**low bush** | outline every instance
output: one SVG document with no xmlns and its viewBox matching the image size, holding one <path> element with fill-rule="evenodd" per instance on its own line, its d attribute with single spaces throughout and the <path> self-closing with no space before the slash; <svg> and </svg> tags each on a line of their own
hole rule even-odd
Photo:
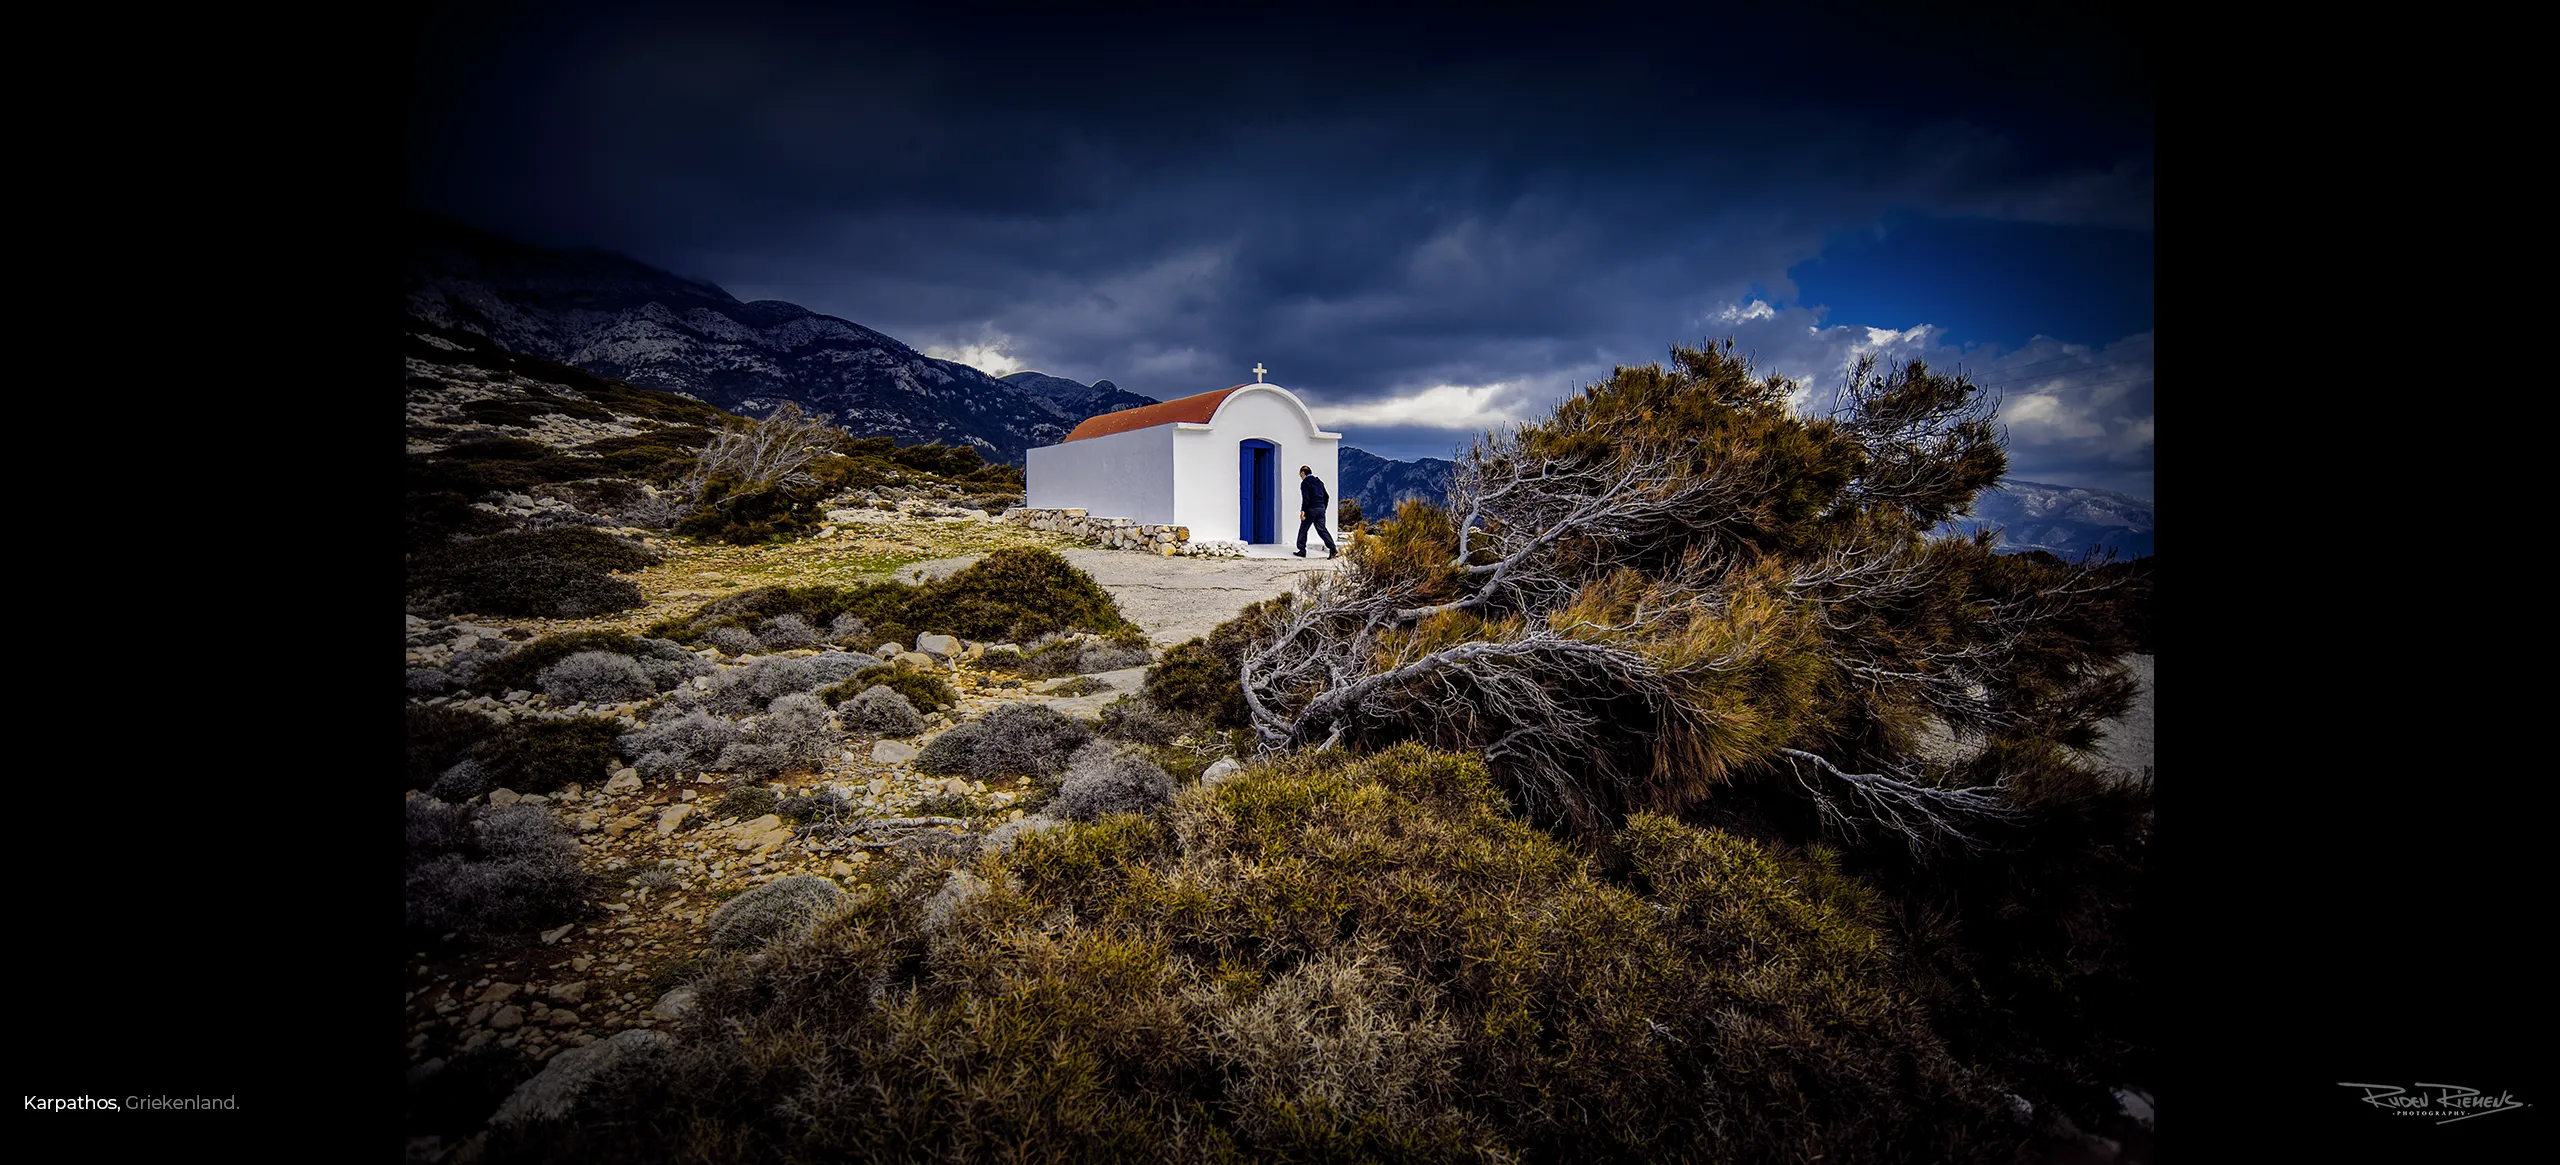
<svg viewBox="0 0 2560 1165">
<path fill-rule="evenodd" d="M 703 641 L 732 657 L 748 655 L 762 651 L 764 646 L 760 639 L 745 627 L 718 627 L 703 636 Z"/>
<path fill-rule="evenodd" d="M 1057 793 L 1048 806 L 1048 812 L 1073 820 L 1090 821 L 1112 813 L 1147 813 L 1170 800 L 1176 791 L 1175 781 L 1164 770 L 1142 756 L 1097 740 L 1084 745 L 1070 758 Z"/>
<path fill-rule="evenodd" d="M 642 640 L 643 650 L 637 661 L 656 689 L 664 692 L 691 678 L 713 674 L 718 670 L 716 665 L 668 639 Z"/>
<path fill-rule="evenodd" d="M 832 880 L 812 875 L 794 875 L 758 885 L 714 909 L 708 920 L 711 946 L 720 950 L 750 949 L 782 937 L 852 898 Z"/>
<path fill-rule="evenodd" d="M 1154 656 L 1145 646 L 1128 646 L 1079 638 L 1056 640 L 1044 643 L 1035 640 L 1033 649 L 1004 668 L 1029 677 L 1052 677 L 1090 674 L 1146 665 Z"/>
<path fill-rule="evenodd" d="M 675 533 L 738 546 L 787 541 L 814 531 L 823 519 L 822 500 L 828 491 L 821 485 L 772 485 L 741 488 L 735 479 L 716 477 L 710 481 L 704 500 L 673 527 Z"/>
<path fill-rule="evenodd" d="M 780 797 L 764 785 L 746 784 L 730 788 L 712 809 L 710 816 L 714 820 L 729 818 L 747 820 L 776 812 Z"/>
<path fill-rule="evenodd" d="M 1013 777 L 1054 778 L 1065 766 L 1069 757 L 1092 738 L 1088 726 L 1040 703 L 1016 703 L 999 706 L 980 719 L 954 727 L 934 739 L 912 763 L 916 771 L 932 775 L 968 777 L 981 780 Z"/>
<path fill-rule="evenodd" d="M 890 581 L 849 586 L 753 587 L 708 603 L 691 614 L 651 625 L 646 634 L 697 643 L 721 627 L 735 627 L 750 633 L 784 615 L 796 615 L 809 627 L 827 626 L 839 641 L 858 625 L 864 640 L 910 643 L 919 631 L 983 641 L 1022 640 L 1047 633 L 1081 630 L 1103 634 L 1122 647 L 1145 648 L 1144 631 L 1127 622 L 1106 590 L 1052 551 L 1008 547 L 950 576 L 919 585 Z"/>
<path fill-rule="evenodd" d="M 890 687 L 875 684 L 842 705 L 841 715 L 847 730 L 889 737 L 909 737 L 924 731 L 926 722 L 907 697 Z"/>
<path fill-rule="evenodd" d="M 785 613 L 769 620 L 756 630 L 757 638 L 770 650 L 785 650 L 814 646 L 819 638 L 806 619 L 795 613 Z"/>
<path fill-rule="evenodd" d="M 1158 746 L 1169 745 L 1186 736 L 1207 734 L 1209 726 L 1205 719 L 1193 714 L 1169 711 L 1157 706 L 1147 696 L 1125 696 L 1104 707 L 1100 715 L 1100 732 L 1107 737 L 1142 744 Z"/>
<path fill-rule="evenodd" d="M 658 690 L 655 682 L 637 660 L 628 655 L 601 651 L 576 653 L 540 671 L 535 680 L 543 692 L 556 701 L 610 704 L 648 698 Z"/>
<path fill-rule="evenodd" d="M 815 674 L 817 685 L 830 685 L 844 681 L 859 673 L 881 666 L 884 662 L 878 657 L 864 652 L 842 651 L 826 651 L 803 659 Z"/>
<path fill-rule="evenodd" d="M 623 755 L 633 759 L 634 767 L 645 777 L 653 780 L 678 778 L 713 769 L 723 752 L 738 739 L 740 727 L 733 721 L 696 708 L 682 711 L 664 710 L 644 728 L 618 737 L 617 746 Z"/>
<path fill-rule="evenodd" d="M 1638 814 L 1618 837 L 1622 877 L 1512 814 L 1479 759 L 1405 746 L 1365 757 L 1323 752 L 1254 766 L 1214 788 L 1184 790 L 1159 812 L 1019 833 L 954 876 L 929 867 L 747 957 L 717 959 L 697 982 L 699 1012 L 660 1069 L 591 1093 L 592 1116 L 542 1142 L 499 1146 L 498 1160 L 558 1157 L 641 1160 L 818 1158 L 851 1146 L 895 1145 L 903 1159 L 966 1158 L 986 1144 L 1037 1144 L 1060 1160 L 1896 1160 L 2015 1161 L 2026 1133 L 2001 1111 L 1999 1081 L 1968 1071 L 1927 1027 L 1928 1011 L 1895 976 L 1871 894 L 1809 854 Z"/>
<path fill-rule="evenodd" d="M 480 796 L 497 787 L 487 768 L 476 761 L 466 758 L 456 763 L 435 779 L 426 791 L 433 797 L 444 802 L 458 804 Z"/>
<path fill-rule="evenodd" d="M 738 739 L 728 746 L 715 764 L 718 769 L 765 780 L 789 773 L 807 773 L 821 768 L 840 741 L 824 705 L 813 695 L 804 692 L 780 696 L 772 701 L 767 713 L 743 724 Z"/>
<path fill-rule="evenodd" d="M 813 690 L 824 680 L 822 671 L 805 658 L 764 657 L 743 665 L 723 667 L 711 676 L 708 688 L 681 690 L 675 698 L 721 714 L 734 716 L 754 714 L 767 708 L 776 697 Z"/>
<path fill-rule="evenodd" d="M 412 611 L 440 615 L 465 612 L 488 615 L 576 618 L 642 605 L 637 585 L 612 573 L 655 564 L 660 556 L 632 542 L 585 527 L 561 527 L 534 531 L 498 533 L 444 544 L 413 553 L 408 561 L 408 587 Z"/>
<path fill-rule="evenodd" d="M 830 623 L 827 635 L 828 641 L 845 647 L 862 648 L 872 646 L 877 640 L 871 638 L 868 623 L 861 617 L 848 613 L 843 613 L 835 616 Z"/>
<path fill-rule="evenodd" d="M 412 801 L 408 803 L 407 922 L 414 941 L 452 931 L 477 942 L 526 933 L 581 917 L 594 887 L 581 865 L 578 844 L 560 832 L 550 810 L 531 805 L 490 809 Z"/>
<path fill-rule="evenodd" d="M 615 721 L 598 717 L 547 719 L 519 717 L 473 748 L 468 756 L 485 768 L 494 787 L 504 787 L 518 793 L 552 793 L 571 783 L 592 785 L 605 779 L 618 757 L 616 743 L 623 730 Z"/>
<path fill-rule="evenodd" d="M 405 747 L 408 788 L 427 792 L 440 776 L 467 755 L 475 745 L 495 735 L 500 725 L 492 719 L 470 710 L 409 704 L 406 709 Z"/>
<path fill-rule="evenodd" d="M 1196 717 L 1221 728 L 1242 728 L 1249 723 L 1243 696 L 1240 669 L 1211 649 L 1204 639 L 1194 639 L 1167 649 L 1162 659 L 1146 673 L 1140 692 L 1152 706 L 1173 713 Z"/>
<path fill-rule="evenodd" d="M 510 690 L 537 690 L 540 672 L 570 657 L 587 652 L 604 652 L 634 657 L 646 651 L 642 641 L 614 631 L 578 631 L 536 638 L 479 667 L 473 680 L 476 690 L 497 694 Z"/>
<path fill-rule="evenodd" d="M 832 705 L 839 705 L 877 686 L 887 687 L 906 699 L 911 709 L 920 711 L 955 706 L 959 695 L 948 683 L 934 675 L 915 668 L 884 664 L 863 669 L 822 691 L 820 697 Z"/>
<path fill-rule="evenodd" d="M 846 821 L 854 815 L 853 805 L 832 789 L 821 787 L 810 792 L 777 800 L 771 812 L 799 824 L 835 825 Z"/>
</svg>

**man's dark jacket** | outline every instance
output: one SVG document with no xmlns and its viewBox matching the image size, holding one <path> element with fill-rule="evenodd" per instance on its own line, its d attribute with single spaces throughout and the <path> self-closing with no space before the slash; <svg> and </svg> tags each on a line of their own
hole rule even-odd
<svg viewBox="0 0 2560 1165">
<path fill-rule="evenodd" d="M 1310 517 L 1316 517 L 1330 498 L 1320 478 L 1312 474 L 1308 474 L 1301 480 L 1302 510 Z"/>
</svg>

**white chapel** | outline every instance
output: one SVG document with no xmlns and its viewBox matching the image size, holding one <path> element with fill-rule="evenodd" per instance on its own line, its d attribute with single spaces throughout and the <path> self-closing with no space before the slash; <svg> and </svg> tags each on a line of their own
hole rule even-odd
<svg viewBox="0 0 2560 1165">
<path fill-rule="evenodd" d="M 1081 509 L 1094 516 L 1127 518 L 1143 524 L 1189 526 L 1192 538 L 1275 544 L 1296 538 L 1300 496 L 1298 466 L 1308 466 L 1332 499 L 1318 519 L 1338 538 L 1335 513 L 1343 490 L 1338 477 L 1340 433 L 1321 431 L 1302 401 L 1286 388 L 1260 380 L 1268 371 L 1256 364 L 1256 382 L 1092 417 L 1079 424 L 1061 443 L 1027 451 L 1025 506 L 1034 509 Z"/>
</svg>

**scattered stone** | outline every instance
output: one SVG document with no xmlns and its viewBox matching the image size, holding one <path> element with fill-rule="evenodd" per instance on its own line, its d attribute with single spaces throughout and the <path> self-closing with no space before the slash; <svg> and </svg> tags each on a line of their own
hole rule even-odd
<svg viewBox="0 0 2560 1165">
<path fill-rule="evenodd" d="M 680 801 L 687 802 L 694 800 L 697 795 L 694 789 L 689 788 L 685 788 L 678 791 L 678 797 Z"/>
<path fill-rule="evenodd" d="M 595 812 L 584 812 L 573 817 L 571 823 L 572 829 L 578 833 L 594 833 L 602 828 L 602 815 Z"/>
<path fill-rule="evenodd" d="M 650 1015 L 671 1020 L 680 1018 L 692 1010 L 696 1003 L 696 992 L 691 987 L 677 987 L 664 994 L 650 1009 Z"/>
<path fill-rule="evenodd" d="M 696 812 L 697 807 L 688 803 L 679 803 L 668 807 L 660 813 L 655 832 L 662 837 L 671 836 L 689 816 Z M 690 797 L 690 789 L 685 792 Z"/>
<path fill-rule="evenodd" d="M 576 923 L 569 923 L 547 931 L 541 932 L 540 941 L 545 945 L 554 945 L 575 927 Z"/>
<path fill-rule="evenodd" d="M 604 786 L 604 791 L 609 794 L 617 794 L 635 792 L 642 788 L 642 781 L 635 768 L 626 767 L 615 772 Z"/>
<path fill-rule="evenodd" d="M 583 971 L 590 967 L 594 966 L 596 961 L 584 955 L 580 955 L 576 958 L 569 960 L 569 969 L 573 971 Z"/>
<path fill-rule="evenodd" d="M 515 1005 L 509 1004 L 498 1009 L 488 1020 L 488 1028 L 503 1031 L 518 1028 L 524 1023 L 524 1014 L 522 1009 Z"/>
<path fill-rule="evenodd" d="M 961 642 L 957 638 L 947 635 L 920 633 L 916 640 L 916 651 L 933 657 L 939 661 L 947 661 L 959 655 L 962 650 Z"/>
<path fill-rule="evenodd" d="M 874 763 L 895 764 L 904 764 L 912 761 L 921 751 L 913 745 L 892 739 L 882 739 L 873 746 L 871 758 Z M 874 795 L 885 791 L 885 781 L 876 780 L 872 783 Z"/>
<path fill-rule="evenodd" d="M 626 815 L 607 823 L 602 830 L 608 838 L 618 838 L 628 831 L 641 827 L 644 823 L 642 819 L 636 816 Z"/>
<path fill-rule="evenodd" d="M 477 1003 L 466 1015 L 464 1022 L 465 1026 L 474 1027 L 480 1027 L 494 1012 L 497 1005 L 489 1002 Z"/>
<path fill-rule="evenodd" d="M 545 1021 L 547 1026 L 554 1029 L 566 1029 L 578 1027 L 582 1021 L 577 1012 L 564 1008 L 552 1010 Z"/>
<path fill-rule="evenodd" d="M 488 985 L 487 989 L 474 1001 L 497 1004 L 505 1002 L 522 988 L 517 984 L 504 982 L 496 982 Z"/>
<path fill-rule="evenodd" d="M 1242 770 L 1243 765 L 1232 756 L 1222 758 L 1209 766 L 1201 773 L 1200 782 L 1203 786 L 1213 786 L 1231 777 Z"/>
<path fill-rule="evenodd" d="M 510 806 L 516 804 L 522 799 L 517 793 L 505 788 L 499 788 L 490 791 L 487 795 L 487 802 L 492 808 Z"/>
</svg>

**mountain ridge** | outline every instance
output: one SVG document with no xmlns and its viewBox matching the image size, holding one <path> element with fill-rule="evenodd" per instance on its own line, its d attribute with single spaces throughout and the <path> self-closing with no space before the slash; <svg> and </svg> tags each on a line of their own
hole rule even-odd
<svg viewBox="0 0 2560 1165">
<path fill-rule="evenodd" d="M 1155 403 L 1103 381 L 1090 386 L 1046 375 L 1038 387 L 1012 384 L 970 366 L 929 356 L 878 330 L 779 300 L 742 301 L 711 282 L 680 276 L 621 254 L 543 248 L 428 214 L 412 212 L 404 296 L 405 315 L 416 321 L 483 335 L 507 348 L 645 387 L 676 392 L 743 415 L 761 415 L 787 401 L 833 416 L 847 431 L 890 437 L 900 443 L 970 445 L 990 460 L 1021 465 L 1028 448 L 1056 442 L 1090 413 Z"/>
</svg>

